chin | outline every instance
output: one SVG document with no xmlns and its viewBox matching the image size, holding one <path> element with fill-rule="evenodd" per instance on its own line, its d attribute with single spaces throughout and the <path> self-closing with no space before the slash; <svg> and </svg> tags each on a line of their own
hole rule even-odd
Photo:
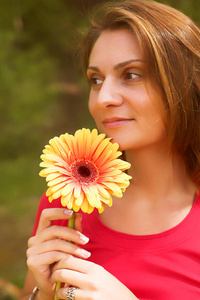
<svg viewBox="0 0 200 300">
<path fill-rule="evenodd" d="M 112 132 L 108 132 L 108 131 L 104 129 L 106 128 L 102 128 L 99 126 L 97 126 L 99 133 L 107 134 L 106 135 L 106 137 L 111 139 L 112 144 L 113 143 L 117 143 L 119 146 L 119 151 L 121 151 L 121 152 L 129 149 L 130 147 L 130 139 L 127 140 L 127 136 L 125 139 L 123 137 L 125 133 L 120 132 L 119 131 L 117 135 L 117 132 L 113 132 L 113 135 Z"/>
<path fill-rule="evenodd" d="M 111 142 L 113 143 L 117 143 L 119 146 L 119 151 L 121 151 L 121 152 L 129 149 L 129 148 L 126 142 L 116 138 L 111 138 Z"/>
</svg>

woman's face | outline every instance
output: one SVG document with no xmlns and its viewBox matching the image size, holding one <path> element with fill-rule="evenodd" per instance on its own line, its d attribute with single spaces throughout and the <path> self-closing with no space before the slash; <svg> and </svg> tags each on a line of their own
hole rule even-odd
<svg viewBox="0 0 200 300">
<path fill-rule="evenodd" d="M 153 76 L 147 79 L 144 70 L 145 64 L 139 44 L 133 34 L 127 29 L 119 29 L 117 30 L 107 30 L 102 33 L 96 42 L 91 52 L 87 74 L 91 85 L 89 100 L 89 108 L 92 115 L 100 132 L 105 133 L 120 145 L 120 150 L 132 150 L 162 144 L 166 139 L 166 131 L 162 120 L 158 110 L 162 108 L 163 102 L 161 98 L 161 94 L 156 85 L 152 87 Z"/>
</svg>

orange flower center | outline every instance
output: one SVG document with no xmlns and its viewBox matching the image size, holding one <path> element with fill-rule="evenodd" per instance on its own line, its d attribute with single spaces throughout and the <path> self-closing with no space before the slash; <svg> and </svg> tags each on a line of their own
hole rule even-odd
<svg viewBox="0 0 200 300">
<path fill-rule="evenodd" d="M 97 168 L 93 162 L 86 160 L 80 159 L 71 164 L 71 166 L 72 176 L 80 183 L 91 183 L 97 180 L 99 173 Z"/>
</svg>

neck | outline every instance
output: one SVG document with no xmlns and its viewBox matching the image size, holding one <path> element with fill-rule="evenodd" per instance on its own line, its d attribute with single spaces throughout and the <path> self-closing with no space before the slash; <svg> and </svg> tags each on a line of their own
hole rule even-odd
<svg viewBox="0 0 200 300">
<path fill-rule="evenodd" d="M 147 151 L 125 151 L 126 159 L 131 163 L 131 167 L 128 173 L 133 177 L 130 185 L 125 192 L 122 199 L 115 198 L 112 207 L 106 207 L 105 212 L 100 217 L 103 223 L 115 230 L 130 234 L 142 235 L 159 233 L 169 229 L 180 223 L 186 216 L 189 212 L 193 204 L 195 192 L 195 187 L 186 170 L 184 162 L 179 155 L 170 153 L 165 150 L 156 151 L 149 147 Z"/>
<path fill-rule="evenodd" d="M 177 192 L 180 196 L 180 192 L 185 193 L 194 193 L 195 189 L 194 185 L 185 167 L 185 164 L 182 158 L 176 153 L 172 153 L 166 150 L 165 146 L 163 151 L 152 149 L 149 147 L 148 149 L 141 151 L 126 151 L 125 155 L 127 160 L 131 163 L 131 168 L 128 173 L 132 176 L 132 179 L 129 191 L 133 194 L 137 195 L 137 194 L 144 197 L 148 195 L 148 198 L 150 201 L 151 195 L 153 200 L 160 199 L 166 196 Z"/>
</svg>

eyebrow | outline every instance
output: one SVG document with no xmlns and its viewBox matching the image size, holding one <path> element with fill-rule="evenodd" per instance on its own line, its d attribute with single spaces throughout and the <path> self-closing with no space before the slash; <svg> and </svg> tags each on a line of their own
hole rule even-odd
<svg viewBox="0 0 200 300">
<path fill-rule="evenodd" d="M 118 70 L 118 69 L 122 68 L 127 65 L 134 62 L 143 62 L 143 60 L 139 59 L 132 59 L 127 61 L 126 61 L 118 64 L 113 67 L 114 70 Z"/>
<path fill-rule="evenodd" d="M 129 64 L 135 62 L 144 62 L 143 60 L 139 59 L 133 59 L 123 62 L 117 64 L 112 67 L 114 68 L 112 69 L 117 70 L 124 67 Z M 89 66 L 88 69 L 88 70 L 99 71 L 101 70 L 97 67 L 93 66 Z"/>
</svg>

